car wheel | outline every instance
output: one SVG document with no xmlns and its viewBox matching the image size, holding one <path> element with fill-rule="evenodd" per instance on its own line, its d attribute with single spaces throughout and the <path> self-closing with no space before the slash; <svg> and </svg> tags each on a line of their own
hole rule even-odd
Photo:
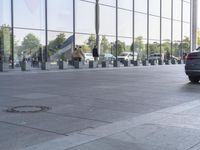
<svg viewBox="0 0 200 150">
<path fill-rule="evenodd" d="M 191 83 L 198 83 L 200 79 L 200 77 L 197 77 L 189 76 L 189 81 L 190 79 Z"/>
</svg>

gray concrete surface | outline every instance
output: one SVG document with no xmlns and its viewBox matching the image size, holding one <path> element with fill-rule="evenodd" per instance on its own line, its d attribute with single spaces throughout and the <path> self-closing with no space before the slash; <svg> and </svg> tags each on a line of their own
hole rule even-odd
<svg viewBox="0 0 200 150">
<path fill-rule="evenodd" d="M 196 150 L 200 149 L 200 93 L 200 84 L 192 85 L 184 73 L 184 65 L 172 65 L 170 66 L 157 66 L 101 69 L 91 69 L 63 71 L 48 71 L 16 72 L 0 73 L 0 149 L 5 150 L 130 150 Z M 13 106 L 23 106 L 26 105 L 38 105 L 51 107 L 50 111 L 38 113 L 9 113 L 4 110 Z"/>
</svg>

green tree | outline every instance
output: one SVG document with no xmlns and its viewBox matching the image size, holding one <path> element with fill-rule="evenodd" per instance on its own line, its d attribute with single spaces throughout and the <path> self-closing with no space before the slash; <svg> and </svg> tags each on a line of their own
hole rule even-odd
<svg viewBox="0 0 200 150">
<path fill-rule="evenodd" d="M 22 42 L 19 52 L 19 54 L 22 54 L 22 52 L 24 56 L 25 55 L 29 57 L 33 55 L 38 51 L 41 46 L 40 41 L 36 36 L 31 33 L 29 33 L 29 34 L 25 36 Z"/>
<path fill-rule="evenodd" d="M 150 54 L 159 53 L 160 49 L 160 44 L 156 42 L 152 42 L 154 43 L 149 44 L 149 52 Z"/>
<path fill-rule="evenodd" d="M 90 50 L 92 50 L 96 44 L 96 39 L 95 35 L 91 34 L 89 38 L 88 39 L 86 44 L 89 46 Z"/>
<path fill-rule="evenodd" d="M 115 44 L 113 45 L 113 49 L 114 51 L 113 53 L 116 57 L 116 47 L 118 47 L 117 55 L 118 55 L 125 51 L 126 50 L 126 46 L 124 42 L 121 42 L 119 39 L 118 41 L 118 45 L 116 41 Z"/>
<path fill-rule="evenodd" d="M 111 50 L 111 45 L 105 35 L 103 35 L 102 38 L 100 46 L 100 49 L 101 53 L 109 53 Z"/>
<path fill-rule="evenodd" d="M 185 36 L 183 40 L 183 52 L 185 53 L 189 53 L 190 51 L 190 41 L 189 37 Z"/>
<path fill-rule="evenodd" d="M 4 54 L 4 58 L 8 59 L 11 53 L 11 31 L 9 27 L 10 26 L 2 25 L 4 26 L 0 27 L 0 50 L 2 50 Z"/>
<path fill-rule="evenodd" d="M 200 46 L 200 29 L 198 29 L 198 46 Z"/>
<path fill-rule="evenodd" d="M 63 45 L 66 40 L 65 34 L 63 33 L 59 33 L 61 34 L 57 35 L 57 37 L 53 40 L 49 42 L 48 48 L 51 53 L 53 53 L 57 51 L 62 48 Z"/>
<path fill-rule="evenodd" d="M 145 45 L 143 41 L 143 37 L 141 36 L 137 36 L 139 37 L 136 37 L 134 42 L 135 44 L 135 52 L 139 53 L 138 54 L 138 58 L 140 59 L 144 59 L 146 54 L 145 49 Z M 132 44 L 130 49 L 132 50 L 133 48 L 133 44 Z"/>
</svg>

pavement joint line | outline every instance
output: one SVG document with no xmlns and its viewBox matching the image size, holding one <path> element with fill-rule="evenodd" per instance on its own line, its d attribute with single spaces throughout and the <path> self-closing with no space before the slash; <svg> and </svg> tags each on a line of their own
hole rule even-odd
<svg viewBox="0 0 200 150">
<path fill-rule="evenodd" d="M 3 121 L 0 120 L 0 123 L 6 124 L 14 126 L 23 127 L 29 129 L 35 130 L 43 132 L 50 133 L 63 136 L 68 136 L 68 134 L 63 134 L 52 131 L 47 130 L 43 129 L 36 128 L 27 126 L 14 123 Z"/>
<path fill-rule="evenodd" d="M 96 119 L 92 119 L 84 117 L 82 117 L 71 115 L 64 114 L 51 112 L 46 112 L 44 113 L 53 114 L 59 116 L 67 117 L 76 118 L 83 120 L 87 120 L 92 121 L 105 123 L 110 124 L 114 122 L 110 122 Z"/>
<path fill-rule="evenodd" d="M 92 129 L 87 129 L 83 131 L 76 133 L 73 134 L 63 138 L 59 138 L 36 145 L 28 147 L 22 150 L 66 150 L 84 144 L 103 138 L 110 136 L 117 133 L 123 132 L 127 130 L 135 127 L 141 125 L 148 123 L 155 123 L 156 119 L 157 121 L 170 116 L 167 112 L 169 111 L 173 112 L 180 112 L 194 108 L 200 105 L 200 101 L 193 101 L 185 103 L 179 105 L 167 108 L 157 111 L 139 116 L 123 121 L 114 122 L 114 123 L 102 126 Z M 165 112 L 167 113 L 165 115 L 164 111 Z M 159 112 L 164 112 L 162 113 Z"/>
</svg>

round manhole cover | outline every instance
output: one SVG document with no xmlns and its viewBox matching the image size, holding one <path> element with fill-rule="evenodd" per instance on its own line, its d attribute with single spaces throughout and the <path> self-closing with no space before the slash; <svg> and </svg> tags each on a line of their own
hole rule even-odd
<svg viewBox="0 0 200 150">
<path fill-rule="evenodd" d="M 8 112 L 17 113 L 32 113 L 45 112 L 49 110 L 50 108 L 51 107 L 43 106 L 15 106 L 17 107 L 12 107 L 7 109 L 6 111 Z"/>
</svg>

